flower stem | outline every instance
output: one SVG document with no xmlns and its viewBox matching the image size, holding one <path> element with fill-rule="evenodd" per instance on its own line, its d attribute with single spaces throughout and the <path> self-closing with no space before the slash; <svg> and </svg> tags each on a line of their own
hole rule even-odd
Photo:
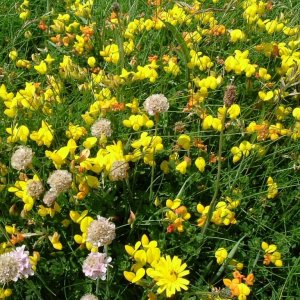
<svg viewBox="0 0 300 300">
<path fill-rule="evenodd" d="M 220 183 L 221 167 L 222 150 L 224 133 L 225 121 L 227 112 L 227 108 L 225 107 L 224 113 L 222 119 L 221 130 L 219 139 L 218 156 L 217 155 L 218 160 L 217 175 L 215 185 L 214 194 L 211 202 L 209 208 L 208 214 L 201 232 L 202 236 L 202 240 L 203 239 L 207 230 L 209 224 L 212 218 L 213 212 L 215 208 L 216 205 L 217 197 L 219 190 Z"/>
<path fill-rule="evenodd" d="M 149 201 L 150 203 L 153 199 L 153 193 L 154 177 L 154 172 L 155 164 L 154 160 L 152 165 L 151 172 L 151 177 L 150 188 Z M 155 138 L 157 134 L 158 124 L 158 114 L 156 114 L 155 117 L 155 127 L 154 138 Z M 154 155 L 153 153 L 153 157 L 154 159 Z"/>
<path fill-rule="evenodd" d="M 106 279 L 106 299 L 109 299 L 109 265 L 107 266 Z M 108 246 L 106 245 L 104 245 L 104 252 L 106 255 L 106 259 L 108 256 Z"/>
</svg>

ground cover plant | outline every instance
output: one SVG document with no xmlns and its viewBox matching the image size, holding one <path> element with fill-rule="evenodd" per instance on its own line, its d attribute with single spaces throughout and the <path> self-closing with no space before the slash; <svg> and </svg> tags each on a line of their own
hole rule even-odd
<svg viewBox="0 0 300 300">
<path fill-rule="evenodd" d="M 0 227 L 0 299 L 190 299 L 299 299 L 300 181 L 300 6 L 297 1 L 220 0 L 184 1 L 150 0 L 107 1 L 93 0 L 32 0 L 16 1 L 2 0 L 0 8 Z"/>
</svg>

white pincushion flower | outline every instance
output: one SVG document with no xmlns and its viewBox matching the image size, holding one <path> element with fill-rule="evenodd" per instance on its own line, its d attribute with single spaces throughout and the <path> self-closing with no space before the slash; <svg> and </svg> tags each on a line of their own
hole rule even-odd
<svg viewBox="0 0 300 300">
<path fill-rule="evenodd" d="M 144 108 L 147 112 L 148 114 L 152 116 L 168 111 L 169 107 L 169 103 L 167 98 L 162 94 L 154 94 L 150 96 L 144 101 Z"/>
<path fill-rule="evenodd" d="M 29 180 L 27 183 L 26 187 L 27 189 L 27 194 L 33 198 L 36 199 L 38 199 L 40 195 L 44 192 L 44 188 L 42 184 L 39 180 Z"/>
<path fill-rule="evenodd" d="M 55 192 L 58 194 L 66 191 L 71 187 L 72 181 L 72 174 L 66 170 L 56 170 L 50 175 L 47 181 L 51 188 L 51 191 Z"/>
<path fill-rule="evenodd" d="M 113 162 L 109 175 L 110 180 L 115 181 L 117 181 L 125 179 L 128 177 L 128 173 L 129 165 L 126 161 L 118 161 L 120 160 Z"/>
<path fill-rule="evenodd" d="M 20 146 L 13 154 L 11 158 L 11 164 L 13 168 L 19 171 L 27 168 L 32 162 L 32 160 L 34 153 L 31 148 L 30 148 L 26 146 Z"/>
<path fill-rule="evenodd" d="M 92 136 L 99 138 L 102 136 L 109 137 L 110 137 L 112 133 L 111 122 L 110 120 L 102 118 L 102 119 L 97 120 L 92 126 L 91 129 Z"/>
<path fill-rule="evenodd" d="M 52 206 L 52 205 L 58 196 L 57 192 L 51 190 L 46 192 L 43 198 L 43 202 L 45 205 L 49 207 Z"/>
<path fill-rule="evenodd" d="M 115 232 L 115 224 L 111 222 L 107 219 L 103 217 L 99 216 L 97 216 L 97 220 L 92 221 L 87 230 L 87 241 L 91 243 L 95 246 L 99 247 L 104 245 L 108 245 L 112 242 L 116 235 Z"/>
</svg>

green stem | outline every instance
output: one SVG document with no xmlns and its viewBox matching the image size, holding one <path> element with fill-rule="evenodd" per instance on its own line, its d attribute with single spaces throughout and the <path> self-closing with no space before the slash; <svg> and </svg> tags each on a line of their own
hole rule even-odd
<svg viewBox="0 0 300 300">
<path fill-rule="evenodd" d="M 153 197 L 153 193 L 154 177 L 154 171 L 155 165 L 154 160 L 152 165 L 151 172 L 151 178 L 150 187 L 149 202 L 151 202 Z M 154 138 L 155 138 L 157 134 L 158 124 L 158 118 L 159 118 L 157 114 L 155 116 L 155 127 Z"/>
<path fill-rule="evenodd" d="M 201 232 L 202 236 L 202 240 L 204 237 L 207 229 L 210 222 L 216 205 L 218 192 L 219 192 L 220 180 L 221 170 L 221 166 L 222 160 L 221 162 L 222 155 L 221 157 L 222 151 L 223 141 L 225 122 L 227 112 L 227 108 L 225 106 L 224 114 L 222 120 L 222 124 L 219 140 L 218 157 L 218 162 L 217 175 L 216 179 L 214 195 L 213 196 L 205 222 Z"/>
<path fill-rule="evenodd" d="M 221 275 L 227 266 L 233 258 L 236 252 L 237 251 L 240 244 L 247 235 L 246 233 L 241 239 L 237 241 L 237 242 L 231 251 L 230 251 L 226 260 L 219 269 L 217 273 L 213 279 L 212 281 L 213 283 L 217 281 L 217 280 Z"/>
<path fill-rule="evenodd" d="M 109 266 L 108 264 L 106 275 L 106 299 L 109 299 Z M 106 245 L 104 245 L 104 252 L 106 255 L 106 259 L 108 256 L 108 246 Z"/>
</svg>

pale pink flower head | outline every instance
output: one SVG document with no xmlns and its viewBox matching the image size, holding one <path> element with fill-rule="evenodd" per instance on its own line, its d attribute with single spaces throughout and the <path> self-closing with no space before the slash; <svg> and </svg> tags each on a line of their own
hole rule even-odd
<svg viewBox="0 0 300 300">
<path fill-rule="evenodd" d="M 19 278 L 27 278 L 30 276 L 34 275 L 34 272 L 31 265 L 29 257 L 29 253 L 28 251 L 24 251 L 25 247 L 25 245 L 18 247 L 12 252 L 11 251 L 12 254 L 18 262 L 19 264 Z"/>
<path fill-rule="evenodd" d="M 29 251 L 24 251 L 25 247 L 24 245 L 17 248 L 11 252 L 0 255 L 0 284 L 6 284 L 12 281 L 16 282 L 19 279 L 26 278 L 34 274 L 30 261 L 29 256 Z"/>
<path fill-rule="evenodd" d="M 96 296 L 92 294 L 87 294 L 83 296 L 79 299 L 82 300 L 98 300 L 100 299 Z"/>
<path fill-rule="evenodd" d="M 83 265 L 82 269 L 85 275 L 86 276 L 90 278 L 95 280 L 99 278 L 104 281 L 106 278 L 107 269 L 112 259 L 111 257 L 106 257 L 108 256 L 104 253 L 95 252 L 91 252 L 87 257 L 83 263 Z"/>
<path fill-rule="evenodd" d="M 152 116 L 168 111 L 169 107 L 169 103 L 167 98 L 162 94 L 154 94 L 150 96 L 144 101 L 144 108 L 148 114 Z"/>
</svg>

